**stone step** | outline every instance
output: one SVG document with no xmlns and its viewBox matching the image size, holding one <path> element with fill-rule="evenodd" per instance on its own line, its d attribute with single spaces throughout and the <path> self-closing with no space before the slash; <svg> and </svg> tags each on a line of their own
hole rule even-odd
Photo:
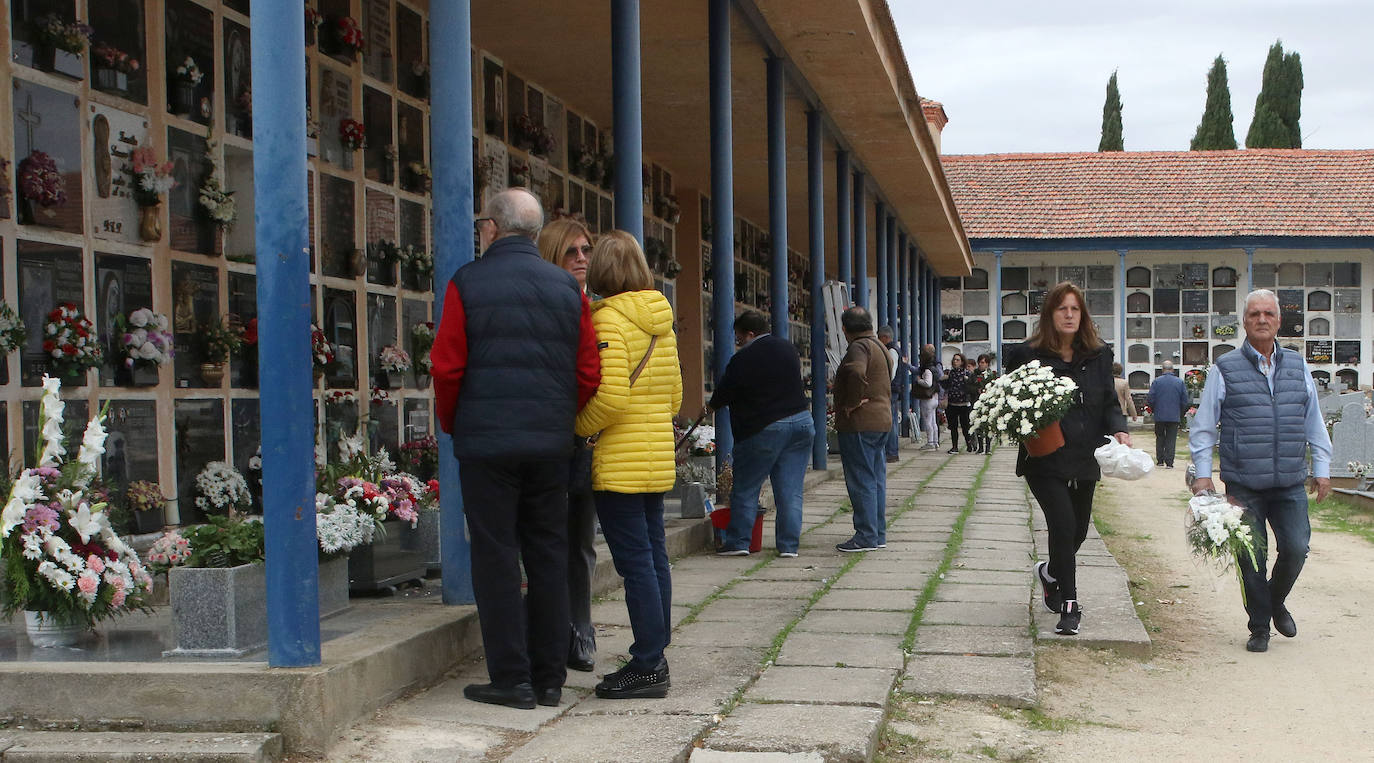
<svg viewBox="0 0 1374 763">
<path fill-rule="evenodd" d="M 284 754 L 281 734 L 268 733 L 95 732 L 65 731 L 0 731 L 0 758 L 5 761 L 82 762 L 96 763 L 126 761 L 175 761 L 179 763 L 263 763 L 280 760 Z"/>
</svg>

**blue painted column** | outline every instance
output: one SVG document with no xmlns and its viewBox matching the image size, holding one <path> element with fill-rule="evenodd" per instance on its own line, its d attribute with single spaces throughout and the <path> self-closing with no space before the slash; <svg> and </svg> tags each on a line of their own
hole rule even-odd
<svg viewBox="0 0 1374 763">
<path fill-rule="evenodd" d="M 897 260 L 897 270 L 900 284 L 899 295 L 898 323 L 897 330 L 903 353 L 909 362 L 914 362 L 917 357 L 912 348 L 911 338 L 910 275 L 910 253 L 907 234 L 903 232 L 900 236 Z M 909 382 L 900 389 L 902 420 L 907 420 L 907 414 L 911 409 L 910 398 L 911 386 Z"/>
<path fill-rule="evenodd" d="M 770 237 L 772 249 L 770 280 L 770 294 L 772 325 L 772 333 L 784 339 L 790 338 L 788 279 L 788 264 L 786 150 L 785 95 L 786 82 L 782 59 L 770 56 L 767 60 L 767 121 Z"/>
<path fill-rule="evenodd" d="M 993 335 L 994 341 L 993 350 L 1000 362 L 1002 356 L 1003 330 L 1003 321 L 1001 291 L 1002 275 L 1001 277 L 1003 250 L 994 250 L 995 260 L 992 277 L 992 288 L 991 295 L 994 301 L 993 310 L 995 326 Z"/>
<path fill-rule="evenodd" d="M 639 0 L 611 0 L 611 51 L 613 99 L 614 185 L 615 226 L 635 236 L 643 247 L 644 242 L 643 213 L 640 23 Z"/>
<path fill-rule="evenodd" d="M 849 304 L 855 304 L 855 295 L 852 283 L 853 245 L 853 223 L 851 215 L 852 175 L 847 151 L 840 150 L 836 152 L 837 200 L 837 280 L 844 285 Z"/>
<path fill-rule="evenodd" d="M 1127 293 L 1126 280 L 1127 264 L 1126 260 L 1127 250 L 1123 248 L 1118 250 L 1119 259 L 1117 276 L 1118 294 L 1118 319 L 1119 329 L 1117 335 L 1120 338 L 1118 347 L 1123 348 L 1119 358 L 1125 364 L 1125 341 L 1127 326 Z"/>
<path fill-rule="evenodd" d="M 814 432 L 812 455 L 812 468 L 818 470 L 826 469 L 828 456 L 826 425 L 827 399 L 826 321 L 823 306 L 823 287 L 825 280 L 824 178 L 823 131 L 820 111 L 812 110 L 807 113 L 808 187 L 808 228 L 810 263 L 810 289 L 812 310 L 810 331 L 811 349 L 811 398 Z"/>
<path fill-rule="evenodd" d="M 733 353 L 734 345 L 733 325 L 735 292 L 733 251 L 734 245 L 731 50 L 731 31 L 730 24 L 731 0 L 709 0 L 709 81 L 711 172 L 711 206 L 712 230 L 714 379 L 717 385 Z M 718 469 L 730 461 L 733 439 L 727 410 L 715 413 Z"/>
<path fill-rule="evenodd" d="M 909 249 L 907 263 L 908 306 L 909 310 L 908 331 L 910 339 L 911 356 L 913 364 L 918 357 L 920 348 L 918 339 L 921 322 L 919 316 L 919 294 L 917 286 L 917 272 L 920 254 L 918 247 L 912 244 Z"/>
<path fill-rule="evenodd" d="M 941 294 L 939 276 L 932 267 L 929 272 L 929 277 L 931 284 L 931 295 L 930 306 L 932 315 L 931 324 L 932 337 L 931 341 L 935 346 L 937 360 L 942 357 L 943 334 L 942 323 Z"/>
<path fill-rule="evenodd" d="M 431 92 L 431 123 L 445 128 L 431 131 L 431 152 L 433 164 L 434 266 L 435 323 L 441 320 L 447 285 L 458 268 L 472 260 L 474 247 L 473 215 L 472 116 L 471 25 L 469 0 L 432 0 L 430 7 Z M 441 538 L 442 600 L 447 605 L 473 604 L 470 548 L 459 480 L 459 469 L 450 435 L 439 435 L 439 478 L 441 485 Z"/>
<path fill-rule="evenodd" d="M 867 207 L 865 174 L 857 171 L 854 175 L 853 196 L 853 210 L 854 304 L 870 310 L 867 273 Z"/>
<path fill-rule="evenodd" d="M 897 262 L 899 237 L 895 217 L 889 216 L 887 223 L 887 249 L 880 249 L 880 254 L 885 259 L 888 276 L 886 287 L 887 295 L 886 299 L 888 316 L 887 322 L 895 328 L 898 322 L 898 293 Z M 899 236 L 904 246 L 905 233 Z"/>
<path fill-rule="evenodd" d="M 303 16 L 298 6 L 267 0 L 253 0 L 250 8 L 256 20 L 251 59 L 257 106 L 253 114 L 254 143 L 255 244 L 258 254 L 256 287 L 259 318 L 274 329 L 259 334 L 260 395 L 268 630 L 268 660 L 271 667 L 301 667 L 321 664 L 321 647 L 318 601 L 318 548 L 315 513 L 314 414 L 310 318 L 309 253 L 307 193 L 305 61 Z"/>
<path fill-rule="evenodd" d="M 1254 258 L 1256 247 L 1244 247 L 1247 259 L 1246 263 L 1247 277 L 1247 293 L 1254 290 Z M 1241 316 L 1244 317 L 1245 313 L 1244 305 L 1242 304 Z"/>
<path fill-rule="evenodd" d="M 924 257 L 917 252 L 917 257 L 913 265 L 913 288 L 916 305 L 913 311 L 913 316 L 915 320 L 914 352 L 918 357 L 920 349 L 924 346 L 928 320 L 925 312 L 927 302 L 924 283 L 925 269 Z"/>
<path fill-rule="evenodd" d="M 873 316 L 875 330 L 885 324 L 889 325 L 887 285 L 888 281 L 887 265 L 885 259 L 887 244 L 888 227 L 887 223 L 888 217 L 884 203 L 879 199 L 875 198 L 875 262 L 877 287 L 876 304 L 876 309 Z"/>
</svg>

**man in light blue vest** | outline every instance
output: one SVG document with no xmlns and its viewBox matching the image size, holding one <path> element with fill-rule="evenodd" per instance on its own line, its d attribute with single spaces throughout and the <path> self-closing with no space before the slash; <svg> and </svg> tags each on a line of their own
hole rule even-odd
<svg viewBox="0 0 1374 763">
<path fill-rule="evenodd" d="M 1246 518 L 1252 529 L 1257 568 L 1240 560 L 1250 635 L 1245 649 L 1261 653 L 1268 649 L 1270 620 L 1280 635 L 1296 637 L 1297 627 L 1285 603 L 1304 564 L 1311 535 L 1305 482 L 1308 476 L 1307 451 L 1311 448 L 1311 469 L 1318 501 L 1330 493 L 1329 471 L 1332 447 L 1318 404 L 1315 385 L 1300 353 L 1276 346 L 1281 313 L 1275 293 L 1262 288 L 1247 295 L 1244 316 L 1246 341 L 1239 350 L 1220 357 L 1207 381 L 1190 430 L 1190 448 L 1197 478 L 1192 487 L 1194 494 L 1213 489 L 1211 448 L 1220 444 L 1221 473 L 1230 501 L 1247 507 Z M 1266 576 L 1268 538 L 1265 522 L 1273 529 L 1277 552 L 1272 577 Z"/>
</svg>

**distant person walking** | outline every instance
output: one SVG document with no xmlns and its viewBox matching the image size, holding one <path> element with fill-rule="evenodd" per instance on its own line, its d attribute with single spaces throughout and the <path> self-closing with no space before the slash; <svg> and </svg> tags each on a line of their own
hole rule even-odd
<svg viewBox="0 0 1374 763">
<path fill-rule="evenodd" d="M 1191 403 L 1185 384 L 1175 373 L 1172 361 L 1165 361 L 1162 366 L 1163 372 L 1152 383 L 1147 396 L 1147 403 L 1153 412 L 1156 447 L 1156 464 L 1165 466 L 1170 469 L 1174 468 L 1177 433 L 1183 416 Z"/>
<path fill-rule="evenodd" d="M 804 477 L 811 453 L 814 428 L 803 383 L 799 355 L 792 343 L 771 333 L 767 316 L 751 309 L 736 317 L 734 324 L 736 350 L 708 404 L 708 410 L 730 409 L 730 422 L 735 438 L 732 453 L 733 483 L 730 495 L 731 518 L 719 556 L 747 556 L 758 507 L 758 500 L 763 481 L 769 478 L 776 505 L 775 545 L 780 557 L 793 559 L 798 555 L 802 522 Z"/>
<path fill-rule="evenodd" d="M 841 325 L 849 344 L 845 355 L 836 371 L 834 386 L 836 425 L 846 486 L 853 512 L 854 536 L 835 547 L 842 552 L 862 552 L 886 547 L 886 461 L 884 451 L 887 435 L 890 429 L 890 360 L 886 349 L 874 334 L 872 317 L 863 307 L 850 307 L 841 314 Z"/>
<path fill-rule="evenodd" d="M 925 450 L 938 448 L 939 439 L 937 417 L 938 397 L 940 378 L 933 345 L 927 344 L 922 348 L 918 363 L 918 367 L 913 377 L 913 397 L 917 400 L 921 429 L 925 432 L 926 442 L 921 449 Z"/>
<path fill-rule="evenodd" d="M 959 433 L 962 431 L 967 452 L 973 452 L 975 448 L 969 429 L 972 404 L 971 384 L 972 380 L 972 370 L 966 367 L 964 354 L 956 353 L 951 360 L 951 367 L 942 383 L 947 397 L 946 411 L 952 446 L 947 453 L 954 454 L 959 453 Z"/>
<path fill-rule="evenodd" d="M 977 366 L 971 381 L 972 400 L 976 404 L 981 395 L 998 376 L 997 372 L 991 368 L 992 355 L 985 353 L 979 355 L 977 359 Z M 975 435 L 977 442 L 977 453 L 983 454 L 990 453 L 992 440 L 991 430 L 983 430 Z"/>
<path fill-rule="evenodd" d="M 1119 363 L 1113 363 L 1112 367 L 1113 379 L 1118 400 L 1123 415 L 1133 420 L 1137 419 L 1138 413 L 1127 380 L 1123 377 L 1124 371 L 1123 366 Z"/>
</svg>

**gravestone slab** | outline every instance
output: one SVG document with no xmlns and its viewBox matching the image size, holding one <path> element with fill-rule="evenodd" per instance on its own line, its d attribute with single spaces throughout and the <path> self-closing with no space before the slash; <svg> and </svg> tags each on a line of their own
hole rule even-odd
<svg viewBox="0 0 1374 763">
<path fill-rule="evenodd" d="M 1338 477 L 1355 477 L 1355 473 L 1348 466 L 1349 462 L 1374 463 L 1374 423 L 1366 415 L 1363 400 L 1359 402 L 1350 402 L 1341 409 L 1341 419 L 1332 426 L 1332 456 L 1331 475 Z M 1348 397 L 1351 395 L 1339 395 L 1338 397 Z"/>
</svg>

